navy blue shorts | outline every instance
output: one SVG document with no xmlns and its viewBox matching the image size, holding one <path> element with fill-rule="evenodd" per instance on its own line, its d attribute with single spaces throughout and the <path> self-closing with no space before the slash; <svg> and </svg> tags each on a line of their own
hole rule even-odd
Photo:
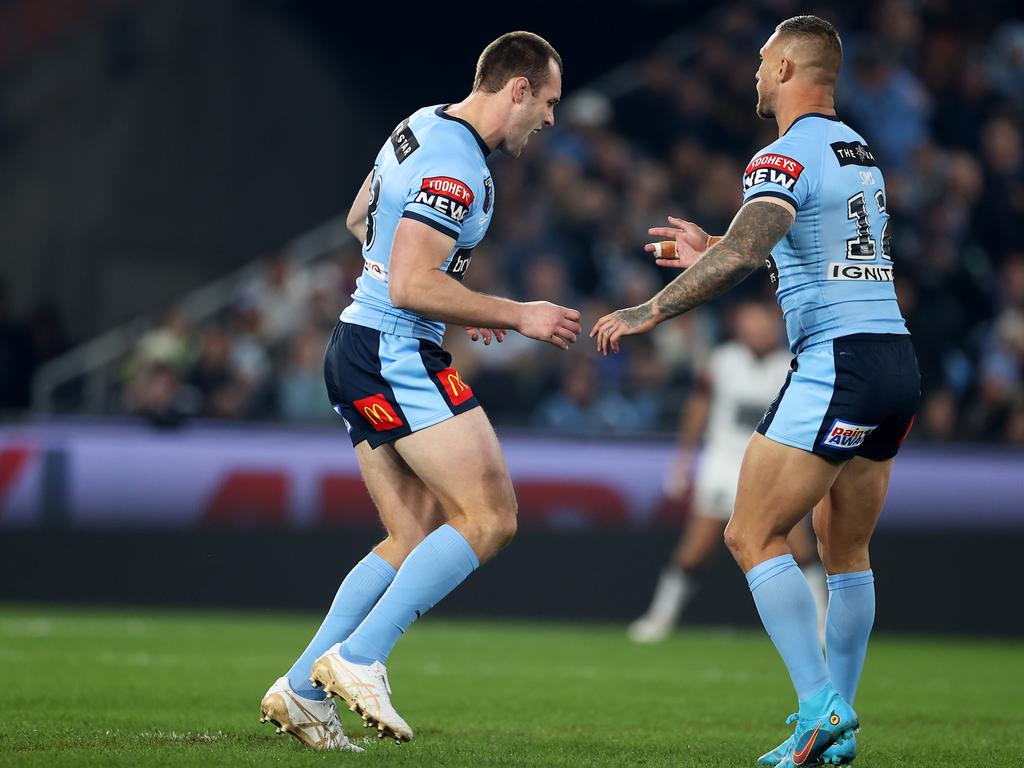
<svg viewBox="0 0 1024 768">
<path fill-rule="evenodd" d="M 784 385 L 757 427 L 758 432 L 774 441 L 812 452 L 835 462 L 858 456 L 885 461 L 895 456 L 912 425 L 920 397 L 920 375 L 915 352 L 909 334 L 855 334 L 814 345 L 798 352 Z"/>
<path fill-rule="evenodd" d="M 326 350 L 324 369 L 325 380 L 331 404 L 343 418 L 354 446 L 367 439 L 373 448 L 433 425 L 479 406 L 472 390 L 451 365 L 451 356 L 436 343 L 415 338 L 394 335 L 359 325 L 338 322 Z"/>
</svg>

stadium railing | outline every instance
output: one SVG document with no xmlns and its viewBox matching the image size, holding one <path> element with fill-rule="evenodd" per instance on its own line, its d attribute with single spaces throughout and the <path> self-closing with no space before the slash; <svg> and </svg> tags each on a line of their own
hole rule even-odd
<svg viewBox="0 0 1024 768">
<path fill-rule="evenodd" d="M 44 364 L 33 378 L 32 397 L 32 410 L 42 415 L 68 411 L 101 414 L 107 412 L 107 396 L 118 375 L 118 366 L 132 351 L 141 336 L 156 324 L 156 317 L 147 315 L 122 324 Z M 237 270 L 188 294 L 176 304 L 195 323 L 201 323 L 228 307 L 237 297 L 239 287 L 265 268 L 266 259 L 257 259 Z M 336 249 L 352 237 L 345 227 L 344 216 L 337 216 L 295 238 L 283 250 L 286 258 L 293 267 L 303 267 Z M 79 400 L 72 404 L 62 402 L 58 393 L 66 386 L 76 382 Z"/>
</svg>

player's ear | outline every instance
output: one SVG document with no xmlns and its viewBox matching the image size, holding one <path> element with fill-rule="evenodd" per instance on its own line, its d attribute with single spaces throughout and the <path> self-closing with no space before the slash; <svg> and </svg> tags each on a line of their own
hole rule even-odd
<svg viewBox="0 0 1024 768">
<path fill-rule="evenodd" d="M 781 57 L 778 72 L 778 81 L 782 83 L 786 82 L 792 78 L 795 72 L 795 66 L 794 61 L 786 57 Z"/>
<path fill-rule="evenodd" d="M 527 95 L 531 90 L 530 81 L 525 77 L 517 77 L 512 80 L 512 94 L 514 103 L 518 104 L 523 102 Z"/>
</svg>

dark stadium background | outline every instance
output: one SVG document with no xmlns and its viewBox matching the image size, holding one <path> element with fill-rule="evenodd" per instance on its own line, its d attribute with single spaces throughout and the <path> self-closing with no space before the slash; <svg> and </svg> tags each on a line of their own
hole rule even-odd
<svg viewBox="0 0 1024 768">
<path fill-rule="evenodd" d="M 249 445 L 333 435 L 339 456 L 350 451 L 338 425 L 284 419 L 271 408 L 218 421 L 202 410 L 128 408 L 134 349 L 105 363 L 103 377 L 64 376 L 54 360 L 115 328 L 114 346 L 156 328 L 184 296 L 251 264 L 250 279 L 297 238 L 344 212 L 387 131 L 417 106 L 460 98 L 468 91 L 477 52 L 499 33 L 523 27 L 548 37 L 565 59 L 563 119 L 570 97 L 582 89 L 642 81 L 648 55 L 663 50 L 687 68 L 738 5 L 657 2 L 482 5 L 462 2 L 399 5 L 293 2 L 160 3 L 102 0 L 57 3 L 5 0 L 0 5 L 0 321 L 3 325 L 0 365 L 0 600 L 64 603 L 283 608 L 316 611 L 326 606 L 347 566 L 379 535 L 349 485 L 327 519 L 265 505 L 263 478 L 231 487 L 234 499 L 222 515 L 190 517 L 165 496 L 124 510 L 116 502 L 118 489 L 154 483 L 195 456 L 193 440 L 213 440 L 220 458 Z M 1005 410 L 991 414 L 980 386 L 949 392 L 932 378 L 934 418 L 907 443 L 906 476 L 916 478 L 887 513 L 874 550 L 879 630 L 1024 635 L 1024 618 L 998 584 L 1012 584 L 1016 554 L 1024 543 L 1024 426 L 1023 364 L 1019 359 Z M 684 510 L 659 507 L 646 517 L 607 513 L 598 502 L 549 514 L 524 506 L 524 529 L 513 545 L 448 600 L 438 613 L 625 621 L 643 609 L 656 573 L 673 545 Z M 1021 232 L 1023 169 L 1003 188 L 985 187 L 967 247 L 953 249 L 946 293 L 921 279 L 913 331 L 938 360 L 930 371 L 957 384 L 964 369 L 982 370 L 983 334 L 996 313 L 997 273 L 1021 241 L 978 261 L 994 211 L 1007 211 L 1009 231 Z M 653 429 L 564 433 L 536 426 L 529 403 L 503 408 L 502 373 L 474 380 L 503 434 L 528 442 L 565 439 L 566 451 L 604 450 L 600 473 L 614 473 L 609 457 L 621 450 L 670 455 L 674 416 L 693 382 L 674 380 Z M 988 50 L 993 32 L 1021 13 L 1010 3 L 927 2 L 913 5 L 929 40 L 949 35 L 962 43 L 961 63 Z M 723 553 L 687 620 L 752 625 L 757 621 L 740 573 Z M 129 439 L 165 452 L 149 468 L 112 471 L 101 496 L 110 507 L 75 506 L 90 446 L 116 447 Z M 838 17 L 843 38 L 874 29 L 885 3 L 803 5 L 779 0 L 749 6 L 775 19 L 807 10 Z M 263 564 L 293 553 L 308 564 L 301 579 L 323 584 L 319 594 L 260 577 Z M 989 114 L 967 102 L 936 117 L 933 125 L 977 135 Z M 664 132 L 668 117 L 655 108 L 622 116 L 633 131 Z M 930 466 L 958 468 L 956 504 L 927 479 Z M 755 46 L 737 53 L 731 63 L 749 83 L 749 120 L 753 123 Z M 556 392 L 566 371 L 552 366 L 537 370 L 536 400 Z M 1005 111 L 1021 136 L 1020 101 Z M 902 235 L 927 236 L 925 216 Z M 748 157 L 760 146 L 751 141 L 728 152 Z M 954 324 L 957 311 L 981 319 L 968 327 Z M 626 91 L 616 103 L 652 106 Z M 855 126 L 866 132 L 872 116 L 852 115 Z M 58 383 L 40 388 L 41 370 Z M 918 275 L 938 274 L 923 260 Z M 485 271 L 485 248 L 473 270 Z M 935 102 L 958 106 L 956 95 Z"/>
</svg>

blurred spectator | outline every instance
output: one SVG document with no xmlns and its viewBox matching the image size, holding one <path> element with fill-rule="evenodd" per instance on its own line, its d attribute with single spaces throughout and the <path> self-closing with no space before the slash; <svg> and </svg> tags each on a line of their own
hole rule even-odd
<svg viewBox="0 0 1024 768">
<path fill-rule="evenodd" d="M 994 88 L 1000 95 L 1013 101 L 1018 109 L 1024 107 L 1024 21 L 1018 19 L 1005 21 L 994 34 L 992 44 L 989 48 L 989 70 Z"/>
<path fill-rule="evenodd" d="M 952 393 L 946 389 L 939 389 L 928 394 L 920 406 L 918 423 L 912 430 L 916 438 L 941 441 L 950 439 L 954 436 L 957 422 L 957 402 Z"/>
<path fill-rule="evenodd" d="M 243 303 L 260 307 L 262 312 L 261 335 L 272 348 L 278 348 L 303 325 L 306 319 L 306 304 L 310 294 L 310 274 L 305 270 L 295 269 L 283 254 L 279 253 L 271 257 L 261 274 L 243 288 Z"/>
<path fill-rule="evenodd" d="M 192 361 L 192 353 L 189 336 L 191 332 L 191 325 L 187 312 L 178 306 L 168 312 L 159 326 L 144 333 L 137 343 L 131 363 L 134 368 L 139 371 L 154 365 L 165 365 L 178 370 L 185 370 Z"/>
<path fill-rule="evenodd" d="M 231 338 L 227 331 L 218 325 L 213 325 L 203 330 L 199 357 L 188 373 L 185 381 L 195 392 L 198 397 L 200 415 L 214 418 L 235 419 L 245 415 L 250 391 L 231 359 Z"/>
<path fill-rule="evenodd" d="M 640 429 L 635 424 L 636 407 L 626 399 L 616 393 L 601 394 L 598 384 L 598 370 L 595 360 L 591 356 L 576 355 L 564 364 L 560 389 L 540 402 L 530 419 L 531 425 L 538 429 L 576 435 L 595 435 L 616 431 L 627 431 Z"/>
<path fill-rule="evenodd" d="M 999 116 L 990 120 L 984 125 L 981 135 L 982 157 L 985 173 L 986 199 L 979 225 L 982 241 L 998 259 L 1005 246 L 1018 247 L 1024 234 L 1024 157 L 1020 127 L 1016 122 L 1005 116 Z"/>
<path fill-rule="evenodd" d="M 864 46 L 848 68 L 840 93 L 840 107 L 854 128 L 868 139 L 886 172 L 897 173 L 906 170 L 914 151 L 928 137 L 927 127 L 930 108 L 930 99 L 921 84 L 911 72 L 896 61 L 893 52 L 879 42 Z"/>
<path fill-rule="evenodd" d="M 317 329 L 308 327 L 298 333 L 291 341 L 289 359 L 279 378 L 278 386 L 279 412 L 283 418 L 295 420 L 338 420 L 331 408 L 324 385 L 323 373 L 324 367 L 324 350 L 329 339 Z"/>
<path fill-rule="evenodd" d="M 169 426 L 178 424 L 186 417 L 195 413 L 195 403 L 189 399 L 189 392 L 182 389 L 181 371 L 176 367 L 165 362 L 156 362 L 139 370 L 134 376 L 125 394 L 124 403 L 128 412 L 143 417 L 156 425 Z"/>
</svg>

